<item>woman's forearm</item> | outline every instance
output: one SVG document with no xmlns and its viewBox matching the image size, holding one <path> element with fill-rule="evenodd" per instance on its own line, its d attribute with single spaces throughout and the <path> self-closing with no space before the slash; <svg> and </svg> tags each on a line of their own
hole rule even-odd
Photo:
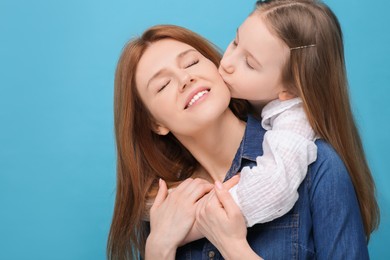
<svg viewBox="0 0 390 260">
<path fill-rule="evenodd" d="M 175 259 L 176 251 L 177 247 L 173 245 L 170 243 L 164 243 L 164 238 L 160 236 L 156 236 L 151 233 L 148 237 L 146 242 L 145 251 L 145 260 L 164 259 L 168 260 L 172 259 L 173 260 Z"/>
<path fill-rule="evenodd" d="M 184 239 L 180 244 L 180 246 L 182 246 L 188 243 L 198 240 L 202 238 L 204 238 L 204 236 L 196 227 L 196 220 L 192 228 L 185 238 Z"/>
</svg>

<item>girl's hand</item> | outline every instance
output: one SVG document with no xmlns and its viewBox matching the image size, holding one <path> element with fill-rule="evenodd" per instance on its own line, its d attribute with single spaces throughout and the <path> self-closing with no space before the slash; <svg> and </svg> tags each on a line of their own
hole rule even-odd
<svg viewBox="0 0 390 260">
<path fill-rule="evenodd" d="M 160 179 L 159 184 L 159 189 L 153 205 L 150 210 L 150 223 L 151 231 L 147 239 L 146 248 L 146 259 L 156 259 L 159 257 L 165 259 L 169 258 L 174 259 L 176 250 L 179 245 L 189 232 L 194 223 L 196 214 L 197 201 L 212 189 L 213 185 L 206 181 L 201 179 L 193 179 L 189 178 L 184 181 L 175 189 L 169 195 L 165 181 Z"/>
<path fill-rule="evenodd" d="M 199 202 L 197 210 L 197 227 L 202 234 L 213 244 L 214 244 L 225 258 L 232 259 L 262 259 L 256 255 L 250 247 L 246 240 L 247 229 L 244 218 L 239 208 L 231 196 L 227 188 L 223 186 L 221 182 L 216 182 L 213 190 Z"/>
</svg>

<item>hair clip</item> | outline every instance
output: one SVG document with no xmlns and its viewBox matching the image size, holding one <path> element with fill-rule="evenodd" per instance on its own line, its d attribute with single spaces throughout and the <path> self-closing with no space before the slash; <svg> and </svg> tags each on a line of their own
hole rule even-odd
<svg viewBox="0 0 390 260">
<path fill-rule="evenodd" d="M 256 0 L 256 5 L 258 5 L 272 1 L 270 0 L 258 0 L 257 2 Z"/>
<path fill-rule="evenodd" d="M 314 47 L 317 45 L 315 44 L 312 44 L 308 45 L 302 46 L 290 48 L 290 50 L 302 49 L 305 48 Z"/>
</svg>

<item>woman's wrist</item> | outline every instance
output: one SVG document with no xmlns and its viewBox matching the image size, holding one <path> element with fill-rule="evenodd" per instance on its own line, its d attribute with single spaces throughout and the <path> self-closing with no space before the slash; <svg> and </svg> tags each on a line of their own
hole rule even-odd
<svg viewBox="0 0 390 260">
<path fill-rule="evenodd" d="M 145 260 L 160 259 L 175 259 L 176 252 L 177 246 L 173 245 L 175 243 L 166 243 L 166 241 L 159 236 L 156 236 L 151 233 L 148 237 L 146 241 L 145 250 Z"/>
<path fill-rule="evenodd" d="M 238 259 L 255 260 L 262 260 L 262 258 L 255 253 L 249 245 L 246 240 L 237 242 L 231 243 L 229 243 L 229 247 L 225 248 L 227 250 L 220 250 L 222 255 L 226 259 L 234 260 Z"/>
</svg>

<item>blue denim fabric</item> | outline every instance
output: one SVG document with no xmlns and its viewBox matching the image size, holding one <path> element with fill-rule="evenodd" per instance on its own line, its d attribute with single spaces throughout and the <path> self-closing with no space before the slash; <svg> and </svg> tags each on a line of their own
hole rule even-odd
<svg viewBox="0 0 390 260">
<path fill-rule="evenodd" d="M 248 229 L 247 240 L 254 251 L 265 259 L 369 259 L 368 251 L 361 217 L 355 191 L 345 166 L 338 155 L 331 146 L 322 140 L 317 140 L 316 144 L 318 148 L 317 160 L 309 166 L 307 176 L 299 188 L 299 199 L 291 211 L 285 215 L 268 223 L 258 224 Z M 265 131 L 258 120 L 250 116 L 247 122 L 246 132 L 230 169 L 226 176 L 226 180 L 230 178 L 245 166 L 254 166 L 256 162 L 256 157 L 262 154 L 262 142 Z M 207 239 L 201 239 L 181 247 L 177 250 L 176 259 L 224 259 L 217 250 Z"/>
</svg>

